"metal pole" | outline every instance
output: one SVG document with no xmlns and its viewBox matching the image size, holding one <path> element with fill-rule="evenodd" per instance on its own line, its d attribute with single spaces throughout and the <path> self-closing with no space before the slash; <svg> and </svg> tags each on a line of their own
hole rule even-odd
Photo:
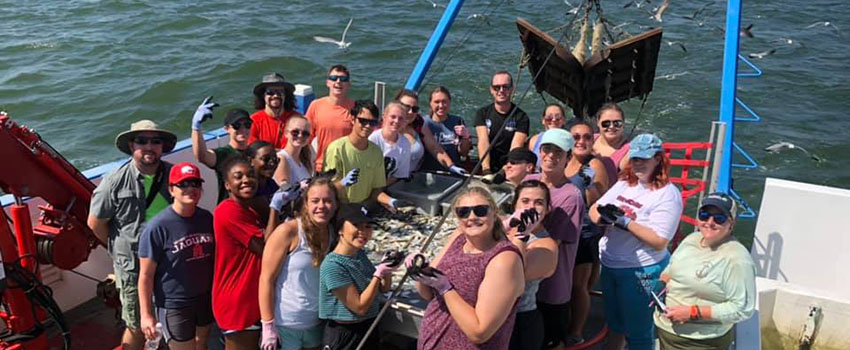
<svg viewBox="0 0 850 350">
<path fill-rule="evenodd" d="M 717 192 L 718 190 L 717 186 L 718 180 L 722 166 L 721 165 L 723 153 L 732 153 L 727 149 L 726 149 L 721 141 L 725 138 L 727 124 L 722 122 L 716 121 L 712 124 L 717 126 L 717 137 L 711 141 L 714 142 L 714 151 L 711 178 L 709 184 L 709 193 Z"/>
<path fill-rule="evenodd" d="M 741 17 L 741 0 L 729 0 L 727 4 L 727 11 L 725 33 L 724 55 L 720 103 L 720 111 L 719 120 L 727 125 L 725 136 L 721 141 L 723 151 L 719 177 L 717 184 L 717 191 L 727 193 L 732 189 L 732 154 L 734 135 L 735 103 L 737 80 L 737 70 L 739 47 L 739 36 Z"/>
<path fill-rule="evenodd" d="M 439 50 L 445 38 L 465 0 L 451 0 L 437 25 L 410 76 L 404 88 L 414 91 L 417 91 Z"/>
</svg>

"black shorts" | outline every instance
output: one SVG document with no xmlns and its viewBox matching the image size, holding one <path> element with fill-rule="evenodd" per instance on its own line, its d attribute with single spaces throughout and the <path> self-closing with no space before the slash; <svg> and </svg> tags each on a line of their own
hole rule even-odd
<svg viewBox="0 0 850 350">
<path fill-rule="evenodd" d="M 517 312 L 513 330 L 510 341 L 509 350 L 543 349 L 544 341 L 544 332 L 543 319 L 539 310 L 535 309 L 529 311 Z"/>
<path fill-rule="evenodd" d="M 191 305 L 185 307 L 172 309 L 161 308 L 157 308 L 157 318 L 162 325 L 163 335 L 166 341 L 172 340 L 179 342 L 183 342 L 193 340 L 196 334 L 196 327 L 201 327 L 210 325 L 214 320 L 211 303 L 211 296 L 206 296 L 198 300 Z"/>
<path fill-rule="evenodd" d="M 544 333 L 544 348 L 550 348 L 565 340 L 568 333 L 568 326 L 571 315 L 571 311 L 569 302 L 562 304 L 551 304 L 543 303 L 538 301 L 537 305 L 542 317 Z"/>
<path fill-rule="evenodd" d="M 600 234 L 592 237 L 587 238 L 581 237 L 578 246 L 576 256 L 575 265 L 578 265 L 586 263 L 598 263 L 599 259 L 599 248 L 598 244 L 601 237 Z"/>
<path fill-rule="evenodd" d="M 339 323 L 329 319 L 325 324 L 323 335 L 323 350 L 355 350 L 365 335 L 372 323 L 375 319 L 374 318 L 354 323 Z M 372 333 L 362 349 L 370 350 L 371 349 L 378 349 L 378 344 L 377 337 L 378 331 L 376 328 Z"/>
</svg>

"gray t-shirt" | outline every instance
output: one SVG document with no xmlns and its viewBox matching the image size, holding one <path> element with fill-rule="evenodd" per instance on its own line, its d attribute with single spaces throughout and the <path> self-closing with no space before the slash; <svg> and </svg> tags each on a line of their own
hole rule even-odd
<svg viewBox="0 0 850 350">
<path fill-rule="evenodd" d="M 523 294 L 521 295 L 517 304 L 517 312 L 523 312 L 535 310 L 537 308 L 536 295 L 542 278 L 537 280 L 527 281 L 525 287 Z M 545 229 L 535 234 L 531 234 L 527 245 L 541 238 L 546 238 L 550 236 L 548 232 Z"/>
</svg>

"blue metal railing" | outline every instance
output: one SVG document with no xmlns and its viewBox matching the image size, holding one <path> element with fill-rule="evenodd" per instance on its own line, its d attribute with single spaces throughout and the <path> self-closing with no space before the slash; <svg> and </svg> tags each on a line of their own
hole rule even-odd
<svg viewBox="0 0 850 350">
<path fill-rule="evenodd" d="M 738 216 L 744 218 L 754 218 L 757 214 L 733 188 L 733 176 L 732 172 L 734 168 L 749 169 L 755 169 L 759 167 L 758 162 L 745 150 L 735 142 L 735 122 L 761 122 L 761 117 L 750 106 L 737 96 L 737 78 L 757 78 L 763 76 L 763 71 L 748 59 L 739 54 L 741 11 L 742 0 L 728 0 L 727 9 L 724 49 L 719 121 L 726 123 L 725 139 L 717 141 L 722 143 L 724 151 L 721 158 L 717 187 L 717 191 L 729 194 L 738 201 L 744 212 Z M 736 152 L 745 159 L 747 163 L 733 163 L 733 157 Z M 746 72 L 738 72 L 738 62 L 742 62 L 751 70 Z M 747 115 L 737 115 L 738 106 L 745 111 Z"/>
</svg>

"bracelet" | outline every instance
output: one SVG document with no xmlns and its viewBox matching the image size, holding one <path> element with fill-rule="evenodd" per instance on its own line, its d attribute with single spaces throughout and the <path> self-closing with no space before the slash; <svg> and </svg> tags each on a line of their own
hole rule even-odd
<svg viewBox="0 0 850 350">
<path fill-rule="evenodd" d="M 700 318 L 700 311 L 698 306 L 696 305 L 692 305 L 690 308 L 690 312 L 689 316 L 690 320 L 696 320 Z"/>
</svg>

